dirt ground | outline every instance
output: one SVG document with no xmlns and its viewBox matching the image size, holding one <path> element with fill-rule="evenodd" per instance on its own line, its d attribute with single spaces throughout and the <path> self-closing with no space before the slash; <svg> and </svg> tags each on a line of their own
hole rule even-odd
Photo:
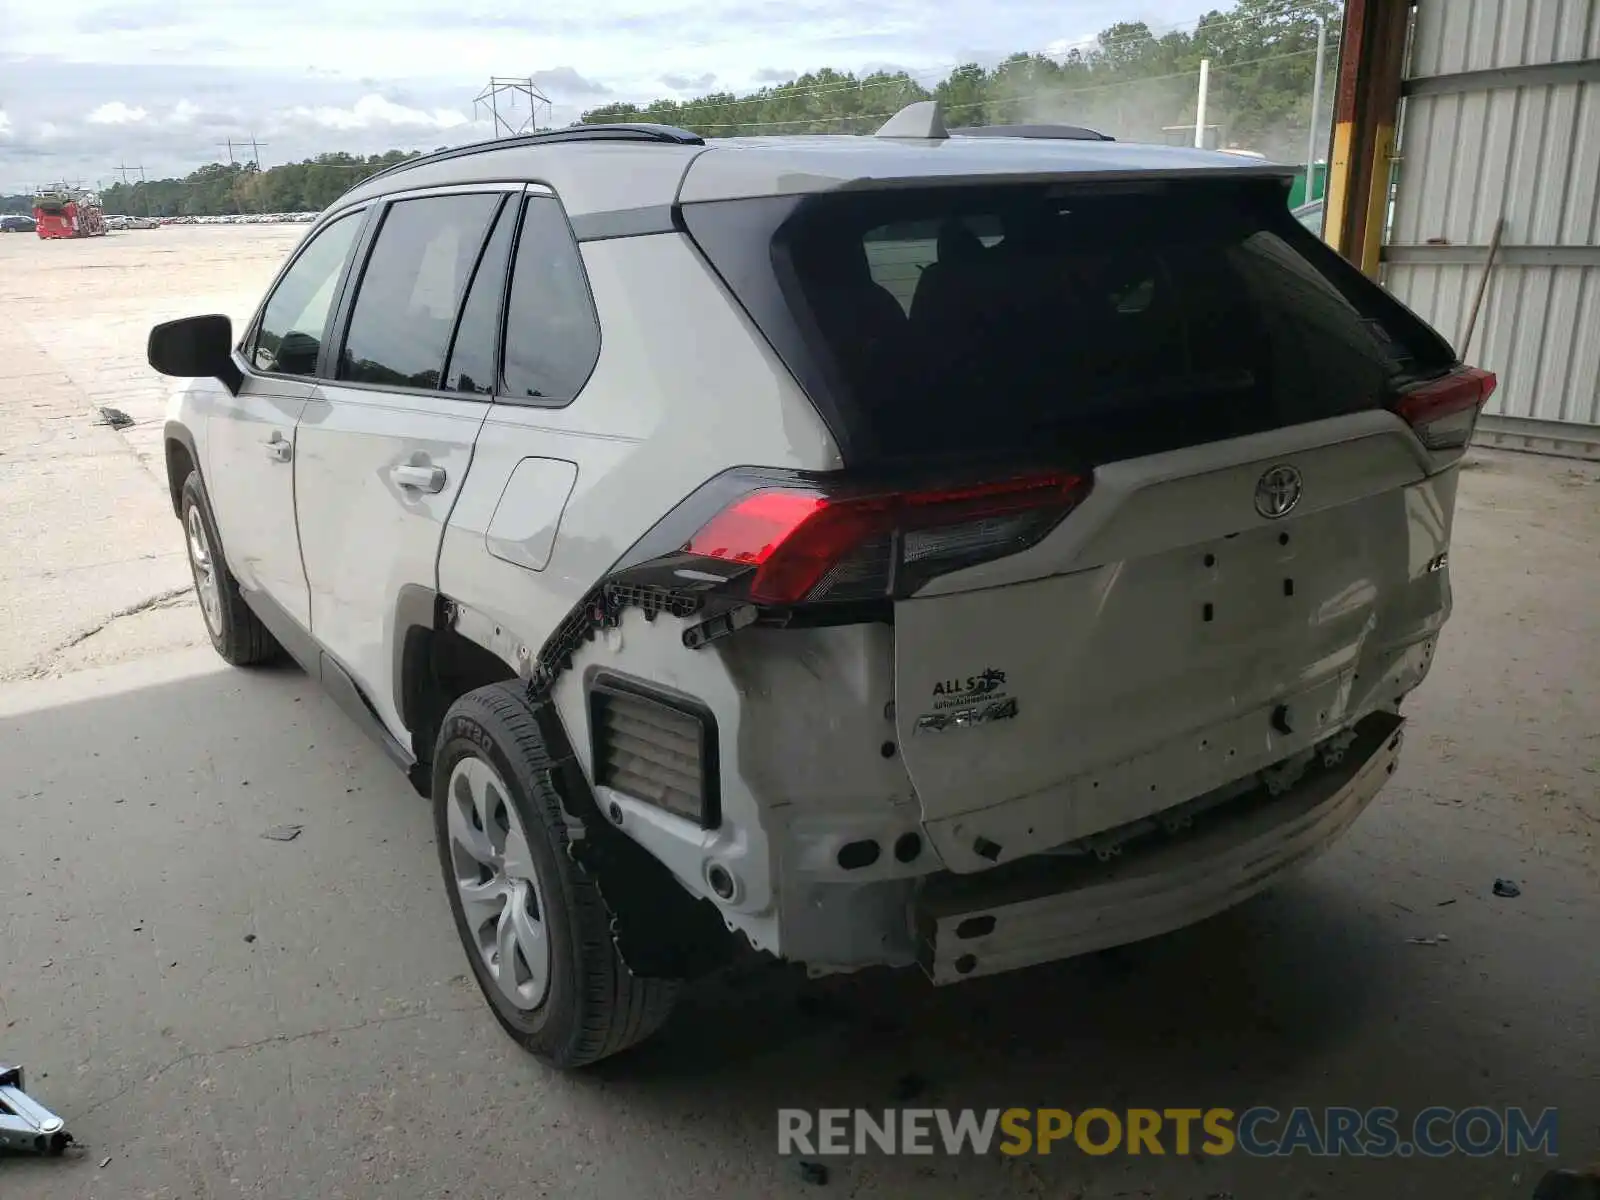
<svg viewBox="0 0 1600 1200">
<path fill-rule="evenodd" d="M 777 1107 L 1355 1105 L 1558 1108 L 1561 1162 L 1600 1159 L 1600 852 L 1600 465 L 1476 452 L 1463 472 L 1451 561 L 1457 605 L 1429 680 L 1407 705 L 1412 727 L 1400 772 L 1343 843 L 1292 882 L 1202 926 L 1115 954 L 934 990 L 912 974 L 807 982 L 781 969 L 697 989 L 657 1043 L 582 1077 L 551 1076 L 504 1039 L 467 981 L 439 882 L 427 806 L 298 671 L 229 672 L 203 648 L 158 458 L 162 387 L 141 363 L 149 323 L 200 310 L 243 315 L 301 229 L 170 228 L 72 244 L 0 236 L 0 476 L 10 491 L 0 532 L 0 828 L 0 1056 L 20 1059 L 87 1148 L 61 1162 L 0 1161 L 4 1200 L 147 1197 L 748 1196 L 1228 1200 L 1397 1197 L 1527 1200 L 1543 1159 L 1106 1158 L 840 1159 L 820 1185 L 775 1152 Z M 124 432 L 94 424 L 103 405 L 135 418 Z M 262 839 L 263 830 L 291 822 L 304 830 L 292 843 Z M 1497 877 L 1520 884 L 1516 899 L 1492 894 Z"/>
</svg>

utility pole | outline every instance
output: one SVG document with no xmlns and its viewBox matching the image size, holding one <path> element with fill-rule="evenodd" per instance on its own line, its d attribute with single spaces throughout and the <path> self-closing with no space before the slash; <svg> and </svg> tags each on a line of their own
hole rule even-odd
<svg viewBox="0 0 1600 1200">
<path fill-rule="evenodd" d="M 1317 21 L 1316 51 L 1308 142 L 1306 186 L 1301 203 L 1309 203 L 1314 199 L 1313 192 L 1315 184 L 1317 155 L 1320 138 L 1319 117 L 1324 80 L 1326 44 L 1326 21 L 1319 17 Z"/>
<path fill-rule="evenodd" d="M 1200 60 L 1197 102 L 1197 110 L 1194 139 L 1194 147 L 1203 149 L 1205 142 L 1205 123 L 1208 94 L 1209 72 L 1209 58 Z"/>
</svg>

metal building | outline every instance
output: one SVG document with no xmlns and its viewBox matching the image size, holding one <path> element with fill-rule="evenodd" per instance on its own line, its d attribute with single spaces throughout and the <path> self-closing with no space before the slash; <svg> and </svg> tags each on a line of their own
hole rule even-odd
<svg viewBox="0 0 1600 1200">
<path fill-rule="evenodd" d="M 1453 340 L 1459 353 L 1481 287 L 1482 299 L 1465 358 L 1498 373 L 1500 386 L 1480 423 L 1477 442 L 1600 460 L 1600 0 L 1349 0 L 1344 37 L 1328 210 L 1328 239 Z"/>
</svg>

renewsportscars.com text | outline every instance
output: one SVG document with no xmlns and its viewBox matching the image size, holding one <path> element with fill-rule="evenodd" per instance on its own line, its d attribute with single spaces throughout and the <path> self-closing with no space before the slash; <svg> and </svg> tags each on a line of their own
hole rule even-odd
<svg viewBox="0 0 1600 1200">
<path fill-rule="evenodd" d="M 1284 1111 L 1261 1105 L 1241 1111 L 1227 1108 L 1107 1109 L 1012 1108 L 1008 1109 L 779 1109 L 778 1114 L 778 1153 L 829 1156 L 869 1154 L 951 1155 L 1082 1153 L 1090 1156 L 1191 1154 L 1277 1157 L 1303 1154 L 1319 1157 L 1411 1157 L 1557 1155 L 1557 1112 L 1547 1108 L 1534 1115 L 1518 1107 L 1426 1108 L 1406 1118 L 1395 1108 L 1297 1107 Z"/>
</svg>

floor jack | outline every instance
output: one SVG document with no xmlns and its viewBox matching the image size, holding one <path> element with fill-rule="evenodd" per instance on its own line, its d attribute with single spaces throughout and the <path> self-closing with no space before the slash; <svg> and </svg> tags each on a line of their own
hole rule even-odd
<svg viewBox="0 0 1600 1200">
<path fill-rule="evenodd" d="M 24 1089 L 24 1073 L 22 1067 L 0 1064 L 0 1150 L 18 1150 L 59 1156 L 74 1139 L 66 1130 L 64 1121 L 28 1096 Z"/>
</svg>

